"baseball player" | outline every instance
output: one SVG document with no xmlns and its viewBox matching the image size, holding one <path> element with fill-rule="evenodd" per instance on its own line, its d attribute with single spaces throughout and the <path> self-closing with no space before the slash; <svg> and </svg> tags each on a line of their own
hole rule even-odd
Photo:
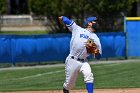
<svg viewBox="0 0 140 93">
<path fill-rule="evenodd" d="M 59 16 L 61 17 L 58 17 L 60 21 L 64 23 L 72 33 L 72 37 L 70 43 L 70 53 L 66 59 L 65 62 L 65 77 L 66 75 L 65 81 L 63 85 L 63 92 L 65 93 L 69 93 L 69 90 L 73 88 L 75 84 L 76 79 L 79 72 L 81 72 L 83 75 L 86 86 L 88 93 L 93 93 L 94 85 L 94 79 L 93 74 L 91 70 L 91 68 L 87 60 L 87 57 L 91 54 L 93 54 L 96 59 L 100 59 L 102 52 L 100 41 L 96 34 L 94 32 L 96 28 L 96 22 L 97 18 L 95 17 L 91 17 L 87 18 L 84 24 L 86 28 L 83 28 L 77 25 L 75 22 L 64 16 Z M 92 40 L 93 43 L 92 44 L 87 41 Z M 89 43 L 86 43 L 87 42 Z M 89 51 L 91 52 L 88 52 Z"/>
</svg>

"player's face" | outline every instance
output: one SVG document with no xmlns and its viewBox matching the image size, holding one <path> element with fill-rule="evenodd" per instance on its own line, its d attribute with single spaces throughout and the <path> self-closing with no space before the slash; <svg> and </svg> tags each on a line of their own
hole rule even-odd
<svg viewBox="0 0 140 93">
<path fill-rule="evenodd" d="M 94 30 L 92 31 L 93 33 L 96 29 L 96 23 L 97 25 L 96 21 L 91 21 L 88 23 L 88 27 L 92 28 Z"/>
<path fill-rule="evenodd" d="M 90 21 L 88 24 L 91 28 L 93 24 L 97 24 L 96 23 L 95 21 Z"/>
</svg>

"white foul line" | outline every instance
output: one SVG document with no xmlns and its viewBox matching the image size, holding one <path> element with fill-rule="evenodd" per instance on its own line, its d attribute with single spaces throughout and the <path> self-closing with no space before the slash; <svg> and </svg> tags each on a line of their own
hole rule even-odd
<svg viewBox="0 0 140 93">
<path fill-rule="evenodd" d="M 25 79 L 37 77 L 50 74 L 55 74 L 56 73 L 63 72 L 65 70 L 61 70 L 57 71 L 50 72 L 39 74 L 28 76 L 19 78 L 7 79 L 10 80 L 16 80 Z M 8 80 L 3 80 L 6 81 Z"/>
</svg>

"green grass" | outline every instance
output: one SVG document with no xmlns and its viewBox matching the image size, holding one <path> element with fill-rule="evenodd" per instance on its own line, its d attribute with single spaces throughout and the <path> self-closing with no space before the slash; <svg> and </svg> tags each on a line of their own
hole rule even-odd
<svg viewBox="0 0 140 93">
<path fill-rule="evenodd" d="M 25 90 L 36 90 L 53 89 L 58 89 L 62 86 L 64 78 L 64 67 L 56 67 L 58 68 L 52 67 L 54 68 L 42 68 L 26 69 L 10 70 L 0 71 L 0 91 L 8 91 Z M 59 72 L 54 72 L 57 71 Z M 54 86 L 56 87 L 51 87 Z"/>
<path fill-rule="evenodd" d="M 23 69 L 13 70 L 15 69 L 9 70 L 0 70 L 0 91 L 15 91 L 34 90 L 45 90 L 62 89 L 63 84 L 65 76 L 64 68 L 63 66 L 61 67 L 54 67 L 36 68 Z M 140 67 L 140 62 L 130 62 L 128 63 L 119 63 L 105 64 L 101 64 L 91 65 L 92 71 L 94 72 L 95 84 L 95 88 L 139 88 L 140 86 L 140 73 L 139 75 Z M 85 88 L 85 84 L 84 84 L 82 75 L 80 74 L 76 82 L 76 86 L 75 87 L 76 89 L 80 89 Z"/>
<path fill-rule="evenodd" d="M 93 67 L 95 74 L 94 72 L 95 76 L 95 85 L 96 83 L 95 87 L 98 88 L 133 88 L 140 87 L 140 73 L 139 75 L 140 69 L 140 62 L 130 62 L 132 63 L 128 63 L 114 64 L 107 64 L 97 65 Z"/>
</svg>

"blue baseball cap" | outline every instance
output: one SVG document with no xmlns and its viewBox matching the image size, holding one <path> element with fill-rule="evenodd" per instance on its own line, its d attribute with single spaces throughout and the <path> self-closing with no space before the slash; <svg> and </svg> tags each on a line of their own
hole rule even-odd
<svg viewBox="0 0 140 93">
<path fill-rule="evenodd" d="M 87 26 L 88 22 L 94 21 L 98 19 L 95 17 L 89 17 L 85 20 L 84 25 L 85 26 Z"/>
</svg>

